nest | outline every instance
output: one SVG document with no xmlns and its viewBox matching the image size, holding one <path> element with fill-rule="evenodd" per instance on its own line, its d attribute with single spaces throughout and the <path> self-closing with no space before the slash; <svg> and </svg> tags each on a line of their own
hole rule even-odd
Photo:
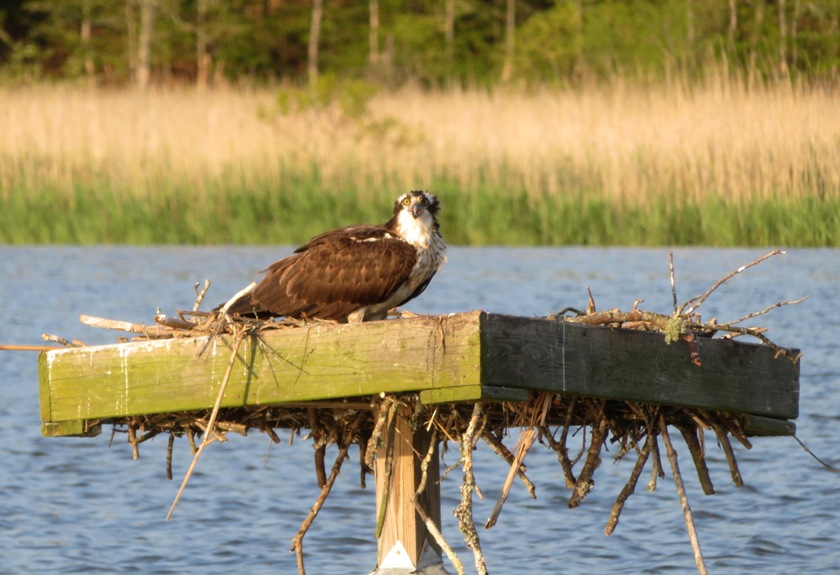
<svg viewBox="0 0 840 575">
<path fill-rule="evenodd" d="M 615 458 L 635 461 L 624 488 L 618 494 L 604 529 L 608 536 L 616 529 L 624 503 L 635 490 L 645 468 L 649 467 L 648 491 L 656 488 L 659 479 L 664 478 L 663 447 L 678 491 L 698 571 L 706 573 L 688 500 L 668 428 L 677 429 L 686 443 L 705 495 L 715 492 L 704 457 L 708 437 L 713 437 L 725 454 L 733 483 L 740 487 L 743 483 L 730 438 L 750 449 L 741 414 L 538 392 L 525 402 L 480 402 L 469 404 L 423 405 L 416 394 L 384 395 L 294 406 L 282 405 L 220 409 L 220 404 L 228 377 L 224 378 L 214 409 L 187 413 L 136 416 L 91 423 L 113 423 L 115 432 L 126 433 L 135 458 L 139 457 L 139 444 L 162 433 L 170 434 L 166 473 L 171 480 L 171 448 L 176 437 L 186 437 L 195 456 L 169 513 L 174 509 L 204 448 L 215 441 L 225 441 L 229 432 L 244 434 L 257 429 L 279 444 L 278 429 L 309 430 L 315 454 L 316 479 L 322 492 L 293 540 L 291 548 L 297 555 L 299 571 L 303 575 L 303 538 L 326 499 L 353 443 L 360 449 L 360 479 L 363 486 L 376 458 L 384 457 L 384 471 L 389 478 L 394 462 L 390 460 L 397 418 L 406 418 L 413 430 L 424 430 L 431 437 L 429 453 L 422 454 L 422 477 L 413 503 L 429 532 L 459 574 L 464 574 L 463 563 L 440 533 L 419 498 L 428 483 L 428 466 L 440 442 L 458 444 L 462 475 L 460 504 L 453 511 L 479 574 L 488 573 L 472 513 L 472 496 L 479 491 L 472 469 L 472 453 L 478 443 L 483 440 L 510 468 L 496 507 L 484 525 L 493 527 L 513 484 L 518 478 L 535 499 L 535 488 L 522 461 L 535 443 L 554 451 L 569 491 L 568 507 L 578 507 L 593 488 L 604 445 L 618 446 Z M 751 336 L 796 363 L 799 355 L 768 340 L 765 328 L 741 327 L 741 322 L 801 300 L 780 302 L 730 322 L 702 321 L 698 309 L 718 287 L 733 276 L 781 252 L 775 250 L 725 276 L 704 293 L 678 306 L 671 260 L 674 312 L 667 315 L 640 310 L 636 301 L 630 311 L 611 310 L 598 313 L 591 293 L 586 311 L 568 309 L 551 316 L 559 321 L 659 331 L 667 341 L 687 340 L 693 362 L 702 363 L 696 338 Z M 139 339 L 225 334 L 234 336 L 230 367 L 244 337 L 257 337 L 267 329 L 294 329 L 301 321 L 257 321 L 227 316 L 225 307 L 209 314 L 197 311 L 210 283 L 205 283 L 192 310 L 171 318 L 158 314 L 153 326 L 83 317 L 84 323 L 131 332 Z M 331 444 L 339 451 L 328 473 L 324 454 Z M 511 447 L 508 429 L 520 428 L 519 440 Z M 570 434 L 582 437 L 577 447 L 569 448 Z"/>
</svg>

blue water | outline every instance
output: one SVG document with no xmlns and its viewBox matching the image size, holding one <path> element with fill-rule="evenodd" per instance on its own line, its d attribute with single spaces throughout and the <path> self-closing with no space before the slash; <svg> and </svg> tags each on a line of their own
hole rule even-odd
<svg viewBox="0 0 840 575">
<path fill-rule="evenodd" d="M 163 521 L 191 458 L 185 440 L 176 441 L 173 482 L 165 479 L 165 438 L 141 445 L 141 460 L 134 461 L 121 433 L 109 449 L 109 429 L 94 439 L 40 437 L 36 353 L 4 351 L 0 357 L 0 573 L 284 574 L 297 572 L 288 544 L 317 496 L 310 444 L 297 436 L 293 445 L 271 445 L 268 437 L 256 433 L 211 446 L 203 457 L 171 522 Z M 38 343 L 45 331 L 92 344 L 113 342 L 118 334 L 85 327 L 76 320 L 80 313 L 149 323 L 158 306 L 165 312 L 192 307 L 194 282 L 213 281 L 208 303 L 221 302 L 252 279 L 260 268 L 291 251 L 287 248 L 152 248 L 0 247 L 0 343 Z M 517 482 L 494 530 L 479 530 L 490 571 L 496 574 L 652 574 L 697 572 L 673 484 L 667 477 L 652 494 L 644 490 L 648 471 L 626 507 L 615 535 L 602 534 L 610 509 L 633 464 L 629 461 L 613 465 L 608 454 L 596 475 L 596 488 L 579 509 L 567 509 L 568 492 L 552 453 L 534 448 L 526 461 L 539 498 L 531 501 Z M 686 455 L 681 461 L 705 559 L 711 573 L 811 574 L 840 572 L 840 475 L 825 471 L 790 438 L 756 438 L 751 452 L 734 444 L 746 487 L 734 488 L 722 453 L 708 441 L 708 459 L 717 494 L 704 497 Z M 643 298 L 642 308 L 666 313 L 671 307 L 667 249 L 560 249 L 452 248 L 448 264 L 410 309 L 422 313 L 446 313 L 476 309 L 529 316 L 543 315 L 566 306 L 585 307 L 589 285 L 600 309 L 631 308 L 634 299 Z M 840 421 L 840 356 L 835 352 L 840 325 L 840 250 L 792 250 L 732 279 L 704 305 L 704 318 L 732 319 L 781 300 L 810 295 L 804 304 L 778 309 L 752 323 L 771 327 L 769 334 L 778 344 L 803 348 L 799 437 L 824 459 L 840 467 L 836 438 Z M 375 564 L 373 491 L 358 488 L 357 453 L 352 452 L 331 496 L 303 543 L 308 574 L 366 574 Z M 762 254 L 765 250 L 680 249 L 675 252 L 679 300 L 701 293 L 722 275 Z M 475 504 L 475 519 L 482 524 L 494 504 L 507 470 L 482 443 L 477 454 L 477 479 L 487 498 Z M 442 484 L 444 533 L 471 573 L 472 559 L 449 511 L 456 506 L 460 476 L 456 469 Z M 457 449 L 444 455 L 446 465 L 457 462 Z"/>
</svg>

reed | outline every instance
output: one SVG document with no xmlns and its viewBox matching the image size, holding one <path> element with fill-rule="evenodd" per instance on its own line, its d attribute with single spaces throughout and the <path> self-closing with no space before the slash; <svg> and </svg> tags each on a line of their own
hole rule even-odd
<svg viewBox="0 0 840 575">
<path fill-rule="evenodd" d="M 52 86 L 0 90 L 0 240 L 7 243 L 296 243 L 331 226 L 385 219 L 395 194 L 414 188 L 430 188 L 443 197 L 446 239 L 457 244 L 573 244 L 840 245 L 840 115 L 836 114 L 837 89 L 781 85 L 753 89 L 733 80 L 715 79 L 700 87 L 623 85 L 579 90 L 426 92 L 415 88 L 376 95 L 355 112 L 335 104 L 282 111 L 273 90 L 165 91 L 92 91 Z"/>
</svg>

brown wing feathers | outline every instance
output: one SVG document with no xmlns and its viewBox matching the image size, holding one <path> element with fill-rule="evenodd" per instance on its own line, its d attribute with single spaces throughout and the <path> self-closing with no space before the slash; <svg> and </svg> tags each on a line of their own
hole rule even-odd
<svg viewBox="0 0 840 575">
<path fill-rule="evenodd" d="M 256 311 L 257 315 L 300 316 L 318 317 L 326 319 L 342 319 L 360 307 L 383 301 L 407 279 L 416 261 L 416 250 L 404 241 L 390 236 L 385 228 L 378 226 L 358 226 L 322 234 L 297 250 L 293 255 L 270 266 L 262 279 L 248 301 L 238 302 L 232 310 L 236 314 Z"/>
</svg>

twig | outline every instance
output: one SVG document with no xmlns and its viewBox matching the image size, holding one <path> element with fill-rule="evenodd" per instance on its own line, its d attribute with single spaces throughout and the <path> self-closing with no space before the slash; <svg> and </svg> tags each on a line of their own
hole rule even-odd
<svg viewBox="0 0 840 575">
<path fill-rule="evenodd" d="M 46 333 L 43 333 L 41 337 L 43 340 L 57 343 L 66 347 L 84 347 L 85 344 L 74 339 L 72 342 L 60 336 Z"/>
<path fill-rule="evenodd" d="M 397 412 L 397 402 L 393 401 L 389 405 L 386 440 L 384 447 L 385 452 L 383 478 L 382 484 L 377 481 L 377 484 L 382 485 L 382 492 L 380 496 L 375 534 L 377 540 L 380 538 L 385 522 L 390 497 L 391 481 L 394 463 L 393 460 L 394 445 L 397 422 L 399 416 Z"/>
<path fill-rule="evenodd" d="M 199 328 L 199 325 L 182 319 L 177 317 L 171 317 L 161 313 L 159 313 L 154 316 L 155 323 L 161 326 L 177 330 L 191 331 Z"/>
<path fill-rule="evenodd" d="M 132 449 L 133 457 L 134 460 L 138 460 L 140 457 L 139 452 L 138 441 L 136 435 L 136 429 L 134 425 L 129 425 L 128 430 L 128 442 Z"/>
<path fill-rule="evenodd" d="M 737 487 L 742 487 L 744 484 L 733 449 L 726 430 L 717 422 L 713 422 L 712 425 L 719 443 L 724 452 L 730 471 L 733 482 Z"/>
<path fill-rule="evenodd" d="M 323 488 L 326 482 L 325 459 L 326 443 L 322 441 L 323 431 L 317 417 L 317 409 L 309 407 L 307 411 L 308 418 L 313 437 L 314 459 L 315 468 L 317 483 L 319 488 Z"/>
<path fill-rule="evenodd" d="M 694 462 L 698 477 L 701 487 L 706 495 L 711 495 L 715 493 L 713 484 L 711 480 L 700 443 L 697 434 L 697 428 L 680 424 L 676 424 L 677 429 L 681 432 Z"/>
<path fill-rule="evenodd" d="M 555 454 L 559 462 L 564 473 L 566 488 L 570 489 L 574 487 L 576 480 L 573 474 L 571 462 L 568 456 L 568 451 L 565 443 L 555 440 L 547 427 L 543 426 L 539 428 L 541 436 L 547 441 L 549 447 Z M 563 427 L 565 432 L 568 428 Z"/>
<path fill-rule="evenodd" d="M 464 575 L 464 570 L 463 563 L 451 547 L 446 541 L 437 526 L 421 503 L 420 498 L 425 490 L 428 479 L 428 467 L 437 450 L 438 436 L 436 427 L 432 429 L 429 441 L 429 447 L 420 465 L 421 473 L 421 477 L 417 489 L 411 499 L 416 511 L 424 523 L 429 534 L 435 541 L 448 558 L 458 574 L 459 575 Z"/>
<path fill-rule="evenodd" d="M 761 315 L 767 314 L 774 309 L 789 305 L 795 305 L 803 302 L 809 298 L 809 296 L 805 296 L 792 301 L 784 300 L 770 305 L 760 311 L 751 313 L 747 315 L 726 323 L 729 325 L 734 325 Z"/>
<path fill-rule="evenodd" d="M 365 451 L 364 462 L 369 468 L 373 468 L 374 464 L 374 457 L 378 449 L 382 432 L 388 420 L 389 412 L 394 403 L 387 401 L 382 401 L 379 406 L 376 421 L 372 432 L 367 444 Z"/>
<path fill-rule="evenodd" d="M 669 263 L 670 279 L 672 295 L 673 303 L 673 309 L 675 314 L 677 313 L 678 307 L 677 295 L 675 283 L 675 274 L 673 252 L 672 250 L 669 250 Z"/>
<path fill-rule="evenodd" d="M 571 396 L 564 418 L 563 427 L 558 443 L 559 449 L 555 449 L 558 458 L 564 473 L 567 488 L 572 489 L 577 482 L 573 470 L 573 466 L 571 461 L 568 456 L 567 439 L 569 430 L 577 401 L 577 397 Z"/>
<path fill-rule="evenodd" d="M 578 507 L 587 494 L 593 489 L 594 483 L 592 480 L 592 476 L 595 470 L 600 464 L 600 453 L 607 436 L 607 421 L 602 412 L 597 422 L 592 428 L 592 435 L 591 444 L 586 459 L 579 475 L 568 504 L 569 508 L 573 508 Z"/>
<path fill-rule="evenodd" d="M 672 445 L 667 429 L 667 424 L 664 415 L 660 415 L 659 424 L 659 430 L 665 444 L 667 454 L 671 467 L 678 494 L 683 511 L 684 518 L 688 532 L 690 541 L 694 554 L 695 561 L 700 575 L 708 575 L 700 547 L 699 541 L 694 522 L 692 513 L 686 493 L 684 485 L 678 465 L 677 454 Z"/>
<path fill-rule="evenodd" d="M 653 436 L 649 433 L 628 480 L 622 489 L 611 511 L 605 530 L 605 534 L 609 536 L 613 533 L 618 523 L 621 512 L 624 504 L 630 495 L 634 493 L 639 477 L 649 457 L 652 447 L 654 441 Z"/>
<path fill-rule="evenodd" d="M 0 351 L 40 351 L 38 352 L 47 351 L 51 351 L 62 348 L 55 346 L 27 345 L 9 344 L 0 345 Z"/>
<path fill-rule="evenodd" d="M 210 287 L 210 280 L 206 278 L 203 287 L 199 292 L 198 288 L 199 284 L 197 281 L 194 285 L 194 290 L 196 294 L 196 297 L 193 308 L 193 311 L 198 311 L 203 300 Z"/>
<path fill-rule="evenodd" d="M 511 464 L 499 498 L 493 510 L 484 525 L 485 529 L 490 529 L 495 525 L 499 515 L 511 489 L 515 476 L 521 472 L 520 469 L 525 456 L 531 447 L 533 443 L 535 435 L 535 429 L 531 427 L 521 433 L 518 443 L 518 449 L 515 457 Z"/>
<path fill-rule="evenodd" d="M 678 313 L 693 314 L 710 296 L 710 295 L 724 283 L 740 273 L 758 264 L 771 257 L 778 255 L 784 255 L 786 252 L 776 249 L 751 262 L 736 269 L 720 279 L 710 288 L 706 292 L 687 301 L 679 308 Z"/>
<path fill-rule="evenodd" d="M 173 479 L 172 466 L 173 449 L 174 445 L 175 436 L 170 432 L 168 439 L 167 447 L 166 464 L 166 470 L 167 480 L 171 481 Z"/>
<path fill-rule="evenodd" d="M 105 318 L 90 316 L 82 314 L 79 318 L 80 322 L 86 325 L 93 327 L 142 334 L 148 337 L 171 337 L 173 329 L 158 325 L 150 326 L 119 320 L 114 320 Z"/>
<path fill-rule="evenodd" d="M 371 472 L 371 468 L 366 464 L 367 456 L 366 452 L 368 444 L 367 442 L 361 439 L 358 441 L 359 457 L 360 489 L 366 489 L 366 477 L 369 472 Z"/>
<path fill-rule="evenodd" d="M 290 551 L 295 552 L 300 575 L 305 575 L 302 544 L 303 538 L 325 502 L 330 492 L 351 444 L 356 430 L 368 413 L 360 411 L 345 431 L 344 437 L 340 441 L 339 451 L 330 473 L 315 503 L 302 523 L 298 532 L 292 540 Z"/>
<path fill-rule="evenodd" d="M 461 502 L 453 511 L 468 547 L 472 550 L 477 571 L 479 575 L 487 575 L 486 563 L 481 549 L 480 540 L 474 524 L 472 513 L 472 494 L 476 487 L 472 466 L 472 454 L 475 436 L 479 431 L 480 422 L 484 417 L 483 406 L 482 402 L 476 402 L 473 407 L 473 412 L 466 430 L 462 434 L 460 440 L 460 450 L 463 473 L 463 481 L 460 488 Z"/>
<path fill-rule="evenodd" d="M 827 463 L 820 458 L 803 442 L 793 433 L 793 437 L 802 448 L 807 453 L 827 469 L 833 472 L 840 472 L 837 468 Z"/>
<path fill-rule="evenodd" d="M 515 457 L 495 434 L 486 430 L 482 435 L 482 439 L 509 465 L 513 464 Z M 533 482 L 525 475 L 526 467 L 524 464 L 520 464 L 515 473 L 519 476 L 529 493 L 530 499 L 536 499 L 536 488 Z M 545 429 L 543 426 L 539 429 Z"/>
<path fill-rule="evenodd" d="M 205 447 L 211 443 L 216 438 L 213 432 L 215 423 L 232 369 L 235 363 L 240 345 L 245 335 L 245 332 L 241 332 L 234 337 L 233 346 L 228 366 L 223 379 L 221 383 L 208 425 L 201 444 L 195 453 L 191 464 L 185 476 L 167 515 L 166 522 L 170 519 L 184 491 L 194 469 Z"/>
</svg>

